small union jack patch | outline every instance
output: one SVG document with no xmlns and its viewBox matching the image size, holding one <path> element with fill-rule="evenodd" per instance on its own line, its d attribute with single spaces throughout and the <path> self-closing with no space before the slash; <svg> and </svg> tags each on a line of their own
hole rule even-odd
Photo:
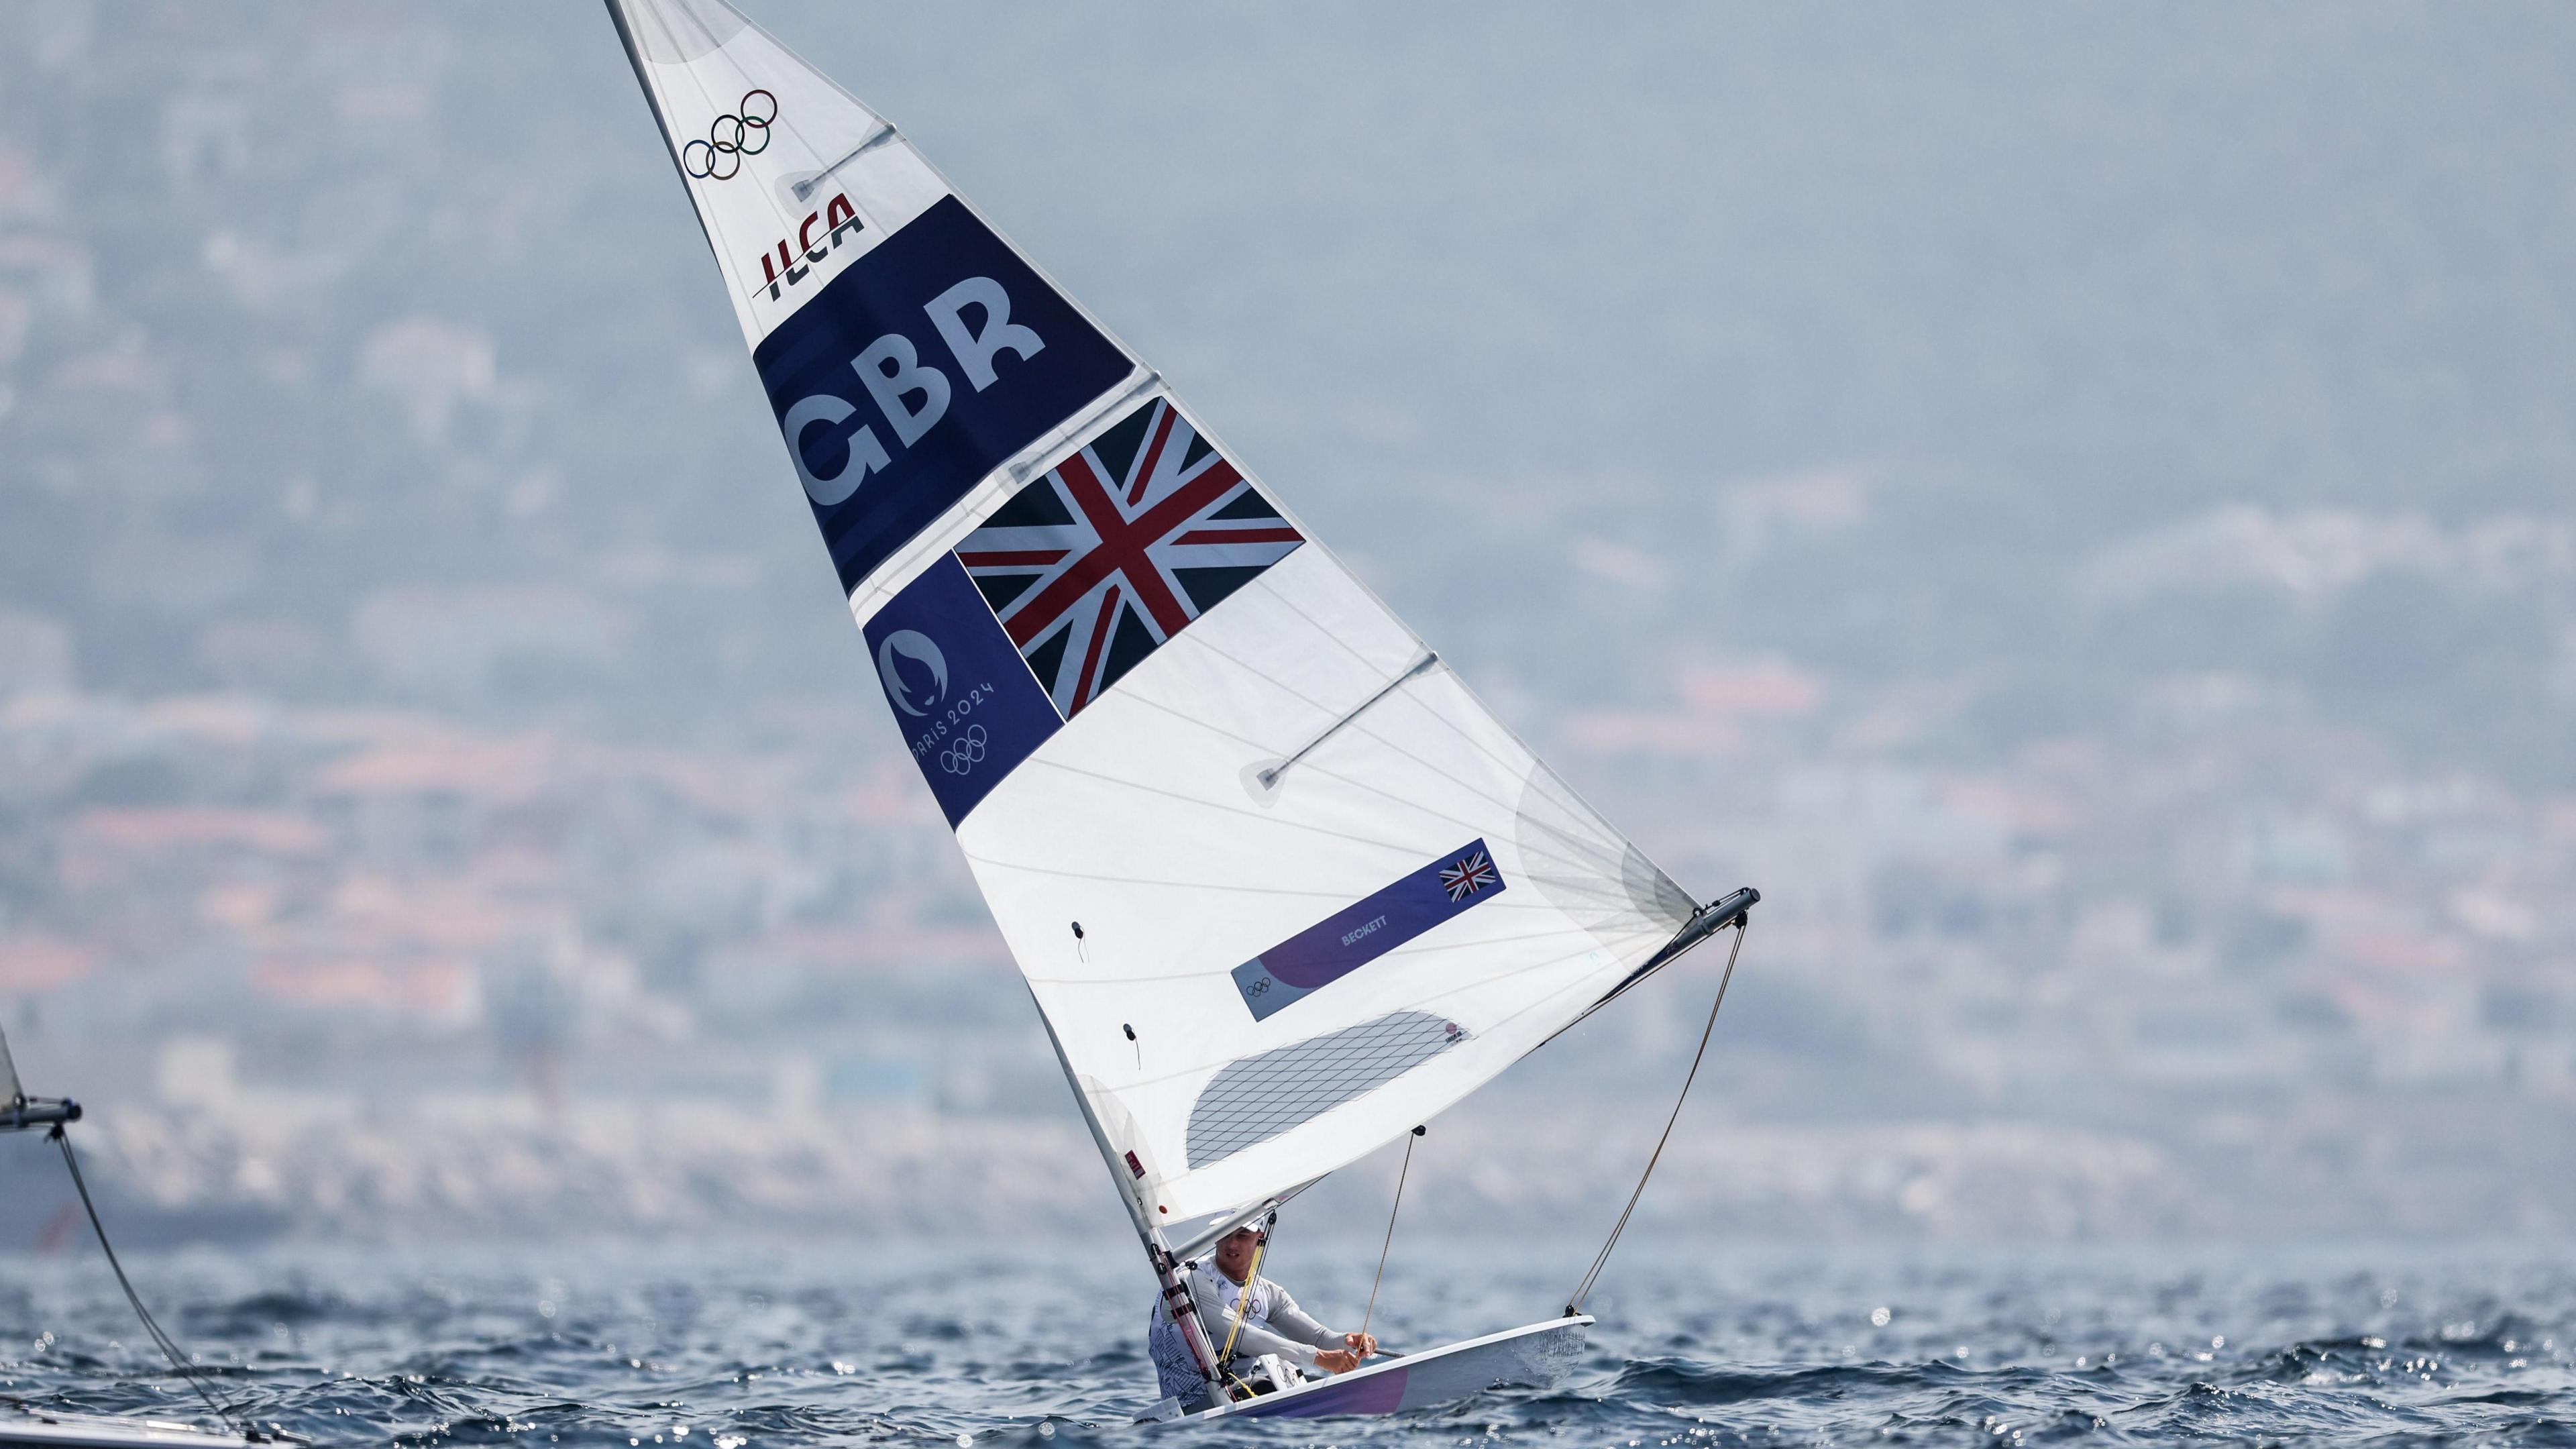
<svg viewBox="0 0 2576 1449">
<path fill-rule="evenodd" d="M 1439 878 L 1451 901 L 1462 901 L 1497 882 L 1497 873 L 1484 852 L 1476 851 L 1440 869 Z"/>
</svg>

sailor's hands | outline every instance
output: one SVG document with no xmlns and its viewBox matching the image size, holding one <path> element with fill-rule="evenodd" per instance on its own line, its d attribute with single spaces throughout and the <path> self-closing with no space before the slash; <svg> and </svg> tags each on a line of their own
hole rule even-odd
<svg viewBox="0 0 2576 1449">
<path fill-rule="evenodd" d="M 1353 1332 L 1341 1335 L 1346 1348 L 1317 1350 L 1316 1361 L 1318 1367 L 1333 1373 L 1349 1372 L 1359 1366 L 1362 1361 L 1379 1350 L 1374 1336 L 1365 1333 Z"/>
</svg>

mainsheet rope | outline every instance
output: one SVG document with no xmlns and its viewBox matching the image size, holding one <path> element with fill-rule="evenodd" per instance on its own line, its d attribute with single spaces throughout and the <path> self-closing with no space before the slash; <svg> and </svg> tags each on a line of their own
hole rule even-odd
<svg viewBox="0 0 2576 1449">
<path fill-rule="evenodd" d="M 1605 1242 L 1565 1307 L 1566 1316 L 1578 1314 L 1624 1231 L 1665 1148 L 1703 1060 L 1750 922 L 1748 916 L 1738 919 L 1735 940 L 1696 1053 L 1672 1112 L 1636 1187 Z"/>
<path fill-rule="evenodd" d="M 145 1306 L 127 1276 L 112 1247 L 89 1192 L 63 1125 L 58 1122 L 47 1135 L 57 1144 L 98 1241 L 121 1288 L 151 1338 L 169 1360 L 174 1370 L 194 1388 L 217 1419 L 236 1434 L 246 1438 L 253 1437 L 238 1420 L 232 1405 L 217 1399 L 201 1378 L 202 1369 L 190 1362 Z"/>
<path fill-rule="evenodd" d="M 1373 1314 L 1374 1302 L 1381 1284 L 1393 1233 L 1409 1170 L 1409 1164 L 1415 1141 L 1427 1134 L 1424 1126 L 1418 1125 L 1407 1135 L 1405 1150 L 1379 1262 L 1373 1281 L 1360 1332 L 1365 1338 Z"/>
</svg>

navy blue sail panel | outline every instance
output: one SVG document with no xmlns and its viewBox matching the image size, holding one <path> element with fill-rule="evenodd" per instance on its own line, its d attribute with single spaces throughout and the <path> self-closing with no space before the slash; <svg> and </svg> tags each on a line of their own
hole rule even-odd
<svg viewBox="0 0 2576 1449">
<path fill-rule="evenodd" d="M 754 360 L 846 592 L 995 468 L 1124 379 L 1132 363 L 953 196 L 941 200 L 857 261 L 758 345 Z"/>
<path fill-rule="evenodd" d="M 954 554 L 944 555 L 868 620 L 863 631 L 880 682 L 917 765 L 953 828 L 1008 774 L 1063 724 L 1061 719 Z"/>
</svg>

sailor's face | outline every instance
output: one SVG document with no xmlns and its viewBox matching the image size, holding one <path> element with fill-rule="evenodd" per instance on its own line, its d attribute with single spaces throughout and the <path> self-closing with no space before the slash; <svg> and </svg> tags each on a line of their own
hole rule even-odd
<svg viewBox="0 0 2576 1449">
<path fill-rule="evenodd" d="M 1214 1255 L 1217 1266 L 1229 1278 L 1237 1282 L 1244 1281 L 1252 1263 L 1260 1238 L 1256 1230 L 1245 1228 L 1230 1233 L 1218 1243 Z"/>
</svg>

